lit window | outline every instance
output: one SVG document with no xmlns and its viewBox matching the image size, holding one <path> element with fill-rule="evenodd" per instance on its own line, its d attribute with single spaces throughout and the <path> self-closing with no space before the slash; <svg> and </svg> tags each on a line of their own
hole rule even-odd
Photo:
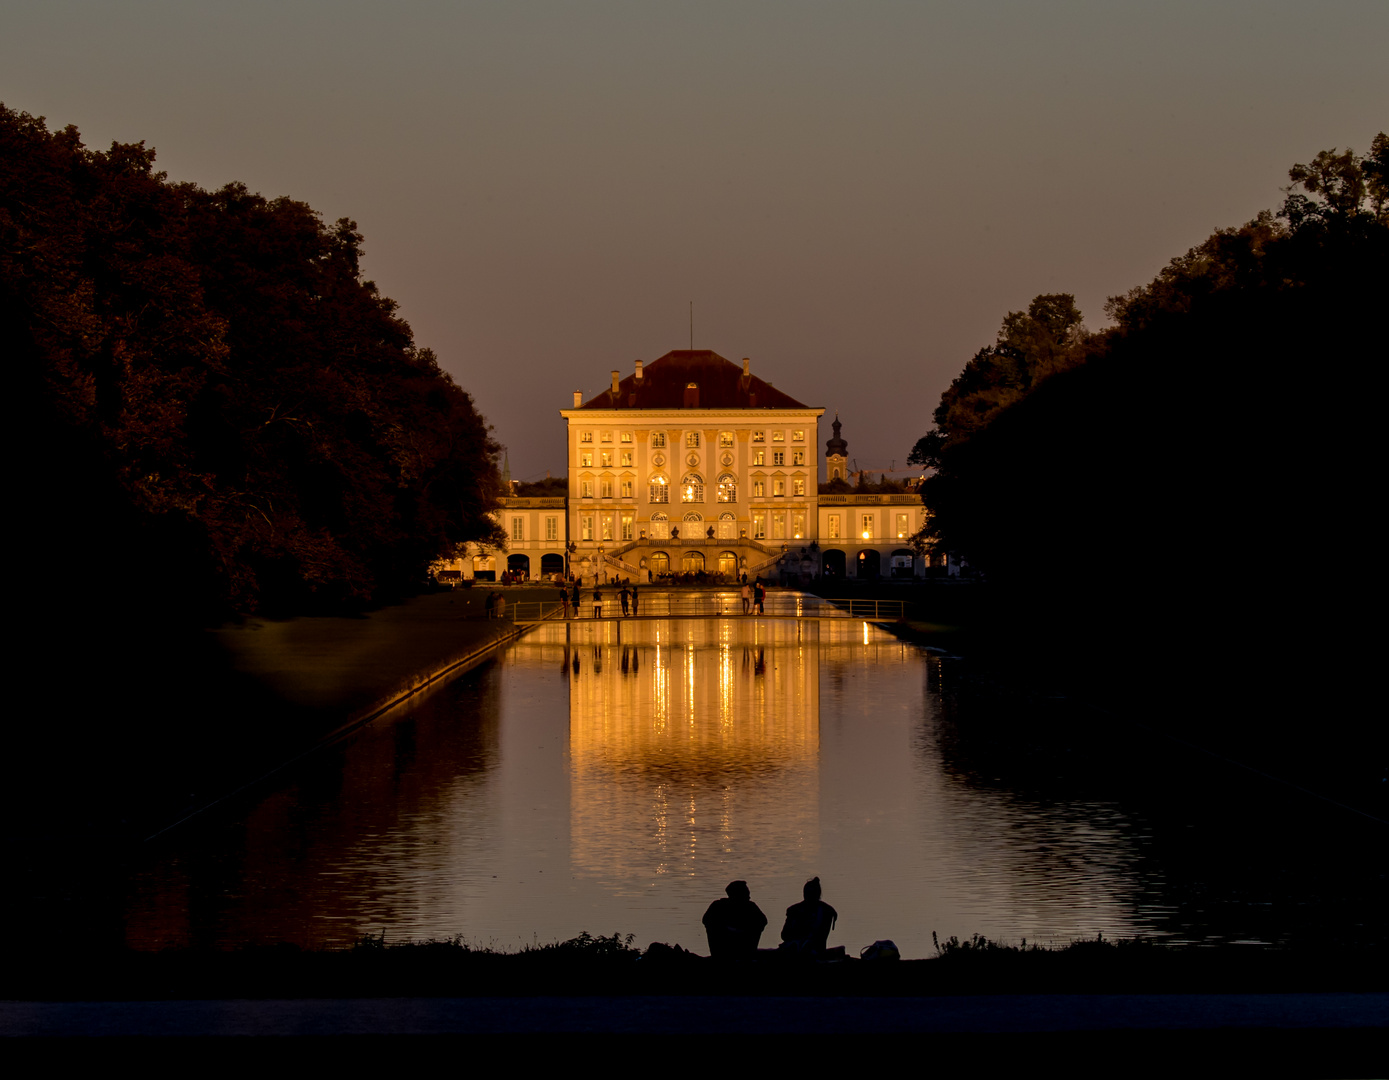
<svg viewBox="0 0 1389 1080">
<path fill-rule="evenodd" d="M 805 495 L 805 483 L 804 479 L 793 479 L 793 496 L 802 497 Z"/>
<path fill-rule="evenodd" d="M 781 430 L 773 431 L 772 438 L 772 442 L 785 442 L 785 432 Z"/>
<path fill-rule="evenodd" d="M 779 512 L 772 515 L 773 539 L 786 539 L 786 514 Z"/>
<path fill-rule="evenodd" d="M 691 431 L 686 433 L 686 443 L 687 447 L 696 448 L 700 446 L 700 432 Z"/>
<path fill-rule="evenodd" d="M 806 516 L 804 512 L 800 511 L 792 512 L 791 519 L 791 527 L 792 537 L 796 539 L 804 538 L 806 529 L 805 528 Z"/>
<path fill-rule="evenodd" d="M 752 434 L 752 442 L 756 444 L 765 442 L 765 432 L 761 431 L 754 431 Z"/>
<path fill-rule="evenodd" d="M 796 466 L 805 466 L 805 451 L 802 449 L 797 449 L 792 452 L 792 463 Z"/>
<path fill-rule="evenodd" d="M 612 431 L 604 431 L 601 435 L 601 443 L 612 443 Z"/>
<path fill-rule="evenodd" d="M 580 497 L 587 499 L 593 498 L 594 492 L 594 485 L 591 479 L 580 480 Z"/>
<path fill-rule="evenodd" d="M 785 451 L 778 450 L 773 452 L 773 466 L 785 466 Z"/>
<path fill-rule="evenodd" d="M 604 513 L 601 517 L 602 534 L 601 539 L 609 541 L 613 539 L 613 515 Z"/>
<path fill-rule="evenodd" d="M 734 446 L 734 433 L 729 431 L 719 433 L 719 444 L 721 448 L 730 448 Z"/>
<path fill-rule="evenodd" d="M 786 489 L 784 478 L 773 478 L 773 498 L 779 498 L 785 497 Z"/>
<path fill-rule="evenodd" d="M 602 468 L 610 468 L 612 464 L 612 455 L 610 451 L 604 451 L 600 453 L 600 463 Z"/>
<path fill-rule="evenodd" d="M 613 482 L 611 478 L 604 478 L 601 482 L 600 489 L 602 498 L 609 499 L 613 498 Z"/>
<path fill-rule="evenodd" d="M 805 433 L 803 429 L 799 429 L 794 431 L 793 430 L 792 439 L 795 442 L 805 442 Z"/>
<path fill-rule="evenodd" d="M 591 468 L 593 463 L 593 455 L 591 451 L 582 451 L 579 456 L 579 464 L 581 468 Z"/>
<path fill-rule="evenodd" d="M 761 466 L 765 465 L 765 450 L 758 449 L 752 452 L 752 459 L 751 464 L 755 466 Z"/>
<path fill-rule="evenodd" d="M 681 501 L 685 503 L 704 503 L 704 486 L 702 478 L 698 474 L 692 473 L 685 476 L 681 483 Z"/>
<path fill-rule="evenodd" d="M 630 431 L 625 431 L 621 433 L 620 438 L 621 443 L 626 444 L 631 444 L 633 441 L 633 433 Z"/>
<path fill-rule="evenodd" d="M 621 517 L 621 523 L 620 539 L 624 541 L 631 541 L 634 537 L 634 518 L 632 514 L 623 514 Z"/>
<path fill-rule="evenodd" d="M 839 514 L 829 514 L 827 521 L 827 534 L 830 539 L 839 539 L 841 535 L 841 519 Z"/>
<path fill-rule="evenodd" d="M 632 480 L 628 479 L 624 479 L 621 483 L 621 497 L 625 499 L 629 499 L 633 497 L 633 493 L 634 485 Z"/>
<path fill-rule="evenodd" d="M 592 514 L 581 515 L 580 521 L 581 525 L 581 540 L 590 541 L 594 539 L 594 518 Z"/>
<path fill-rule="evenodd" d="M 591 444 L 593 441 L 593 431 L 583 431 L 580 435 L 580 443 Z"/>
<path fill-rule="evenodd" d="M 864 514 L 861 518 L 861 535 L 863 539 L 872 539 L 873 535 L 873 514 Z"/>
<path fill-rule="evenodd" d="M 754 511 L 752 516 L 753 530 L 753 537 L 756 539 L 766 539 L 766 513 L 763 511 Z"/>
<path fill-rule="evenodd" d="M 669 487 L 667 479 L 661 475 L 651 479 L 649 485 L 649 501 L 654 504 L 665 504 L 669 502 Z"/>
<path fill-rule="evenodd" d="M 721 503 L 735 503 L 737 486 L 736 478 L 728 473 L 720 477 L 718 484 L 717 500 Z"/>
<path fill-rule="evenodd" d="M 620 463 L 622 467 L 631 467 L 633 464 L 633 451 L 629 450 L 623 450 L 620 455 Z"/>
<path fill-rule="evenodd" d="M 899 512 L 896 516 L 897 526 L 896 537 L 903 538 L 907 537 L 909 532 L 908 521 L 908 514 Z"/>
<path fill-rule="evenodd" d="M 765 497 L 765 481 L 760 478 L 755 478 L 752 482 L 752 497 L 759 498 Z"/>
<path fill-rule="evenodd" d="M 663 432 L 653 432 L 651 439 L 653 448 L 664 448 L 666 445 L 666 434 Z"/>
</svg>

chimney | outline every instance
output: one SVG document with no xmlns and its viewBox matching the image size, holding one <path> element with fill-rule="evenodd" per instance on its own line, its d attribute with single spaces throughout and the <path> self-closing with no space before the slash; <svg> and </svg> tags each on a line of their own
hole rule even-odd
<svg viewBox="0 0 1389 1080">
<path fill-rule="evenodd" d="M 742 361 L 743 367 L 743 377 L 746 378 L 750 376 L 750 358 L 745 357 Z"/>
<path fill-rule="evenodd" d="M 684 389 L 683 406 L 687 408 L 699 408 L 699 389 L 698 384 L 694 382 L 689 382 Z"/>
<path fill-rule="evenodd" d="M 643 379 L 643 361 L 639 359 L 635 363 L 635 379 L 638 383 Z"/>
<path fill-rule="evenodd" d="M 582 391 L 573 391 L 573 408 L 579 408 L 582 403 Z"/>
<path fill-rule="evenodd" d="M 615 396 L 619 393 L 619 388 L 620 372 L 617 370 L 611 370 L 611 393 Z"/>
</svg>

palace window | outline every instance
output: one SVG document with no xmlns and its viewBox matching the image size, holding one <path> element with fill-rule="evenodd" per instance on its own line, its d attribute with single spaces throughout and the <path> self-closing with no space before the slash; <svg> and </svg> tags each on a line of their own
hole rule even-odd
<svg viewBox="0 0 1389 1080">
<path fill-rule="evenodd" d="M 602 468 L 610 468 L 612 464 L 612 455 L 610 451 L 604 451 L 600 453 L 600 464 Z"/>
<path fill-rule="evenodd" d="M 601 480 L 600 485 L 601 497 L 605 499 L 611 499 L 613 496 L 613 482 L 611 478 L 606 477 Z"/>
<path fill-rule="evenodd" d="M 721 503 L 736 503 L 737 482 L 735 477 L 729 474 L 725 474 L 719 478 L 718 484 L 717 501 Z"/>
<path fill-rule="evenodd" d="M 805 479 L 796 478 L 792 480 L 793 486 L 793 495 L 797 497 L 803 497 L 805 494 Z"/>
<path fill-rule="evenodd" d="M 594 497 L 594 485 L 592 479 L 585 479 L 580 481 L 580 497 L 586 499 L 590 499 Z"/>
<path fill-rule="evenodd" d="M 772 438 L 772 442 L 785 442 L 785 432 L 781 430 L 773 431 Z"/>
<path fill-rule="evenodd" d="M 772 461 L 773 466 L 785 466 L 785 451 L 778 450 L 773 452 Z"/>
<path fill-rule="evenodd" d="M 773 498 L 784 498 L 786 493 L 786 483 L 784 478 L 777 477 L 773 479 Z"/>
<path fill-rule="evenodd" d="M 897 525 L 896 534 L 897 538 L 906 538 L 909 534 L 909 515 L 906 513 L 897 513 L 896 520 Z"/>
<path fill-rule="evenodd" d="M 753 531 L 753 538 L 758 539 L 766 539 L 766 521 L 767 515 L 765 511 L 754 511 L 752 515 Z"/>
<path fill-rule="evenodd" d="M 602 531 L 601 539 L 607 541 L 613 540 L 613 514 L 602 514 L 600 516 Z"/>
<path fill-rule="evenodd" d="M 796 466 L 805 466 L 805 449 L 797 449 L 792 451 L 792 463 Z"/>
<path fill-rule="evenodd" d="M 686 432 L 685 441 L 687 447 L 696 448 L 700 447 L 700 433 L 696 431 Z"/>
<path fill-rule="evenodd" d="M 579 457 L 579 464 L 581 468 L 591 468 L 593 464 L 593 455 L 591 451 L 581 451 Z"/>
<path fill-rule="evenodd" d="M 511 520 L 511 528 L 510 539 L 514 541 L 524 541 L 524 517 L 513 517 Z"/>
<path fill-rule="evenodd" d="M 806 515 L 804 511 L 793 511 L 791 515 L 791 527 L 792 537 L 796 539 L 800 539 L 804 538 L 806 531 Z"/>
<path fill-rule="evenodd" d="M 650 526 L 652 539 L 663 540 L 669 539 L 669 522 L 667 516 L 662 513 L 656 513 L 651 516 Z"/>
<path fill-rule="evenodd" d="M 861 517 L 861 537 L 864 539 L 873 539 L 873 514 L 863 514 Z"/>
<path fill-rule="evenodd" d="M 633 463 L 633 452 L 630 450 L 623 450 L 620 454 L 620 465 L 623 467 L 632 467 Z"/>
<path fill-rule="evenodd" d="M 545 519 L 545 539 L 548 541 L 556 541 L 558 538 L 558 517 L 550 516 Z"/>
<path fill-rule="evenodd" d="M 772 539 L 786 539 L 786 514 L 783 512 L 776 512 L 772 514 Z"/>
<path fill-rule="evenodd" d="M 761 478 L 754 478 L 752 482 L 752 495 L 755 499 L 765 497 L 765 480 Z"/>
<path fill-rule="evenodd" d="M 663 476 L 654 476 L 649 483 L 649 502 L 655 504 L 664 504 L 669 502 L 669 485 L 667 479 Z"/>
<path fill-rule="evenodd" d="M 721 448 L 730 448 L 734 446 L 734 433 L 730 431 L 726 431 L 719 434 L 719 444 Z"/>
<path fill-rule="evenodd" d="M 805 433 L 803 429 L 798 429 L 793 431 L 792 438 L 793 442 L 805 442 Z"/>
<path fill-rule="evenodd" d="M 836 513 L 828 515 L 827 522 L 827 536 L 831 539 L 839 539 L 841 536 L 841 516 Z"/>
<path fill-rule="evenodd" d="M 765 450 L 759 449 L 752 452 L 752 457 L 751 464 L 755 466 L 761 466 L 765 465 Z"/>
<path fill-rule="evenodd" d="M 612 431 L 603 431 L 600 440 L 603 443 L 612 443 Z"/>
<path fill-rule="evenodd" d="M 633 433 L 630 431 L 623 431 L 620 435 L 620 442 L 624 444 L 629 444 L 633 443 Z"/>
<path fill-rule="evenodd" d="M 620 539 L 623 541 L 631 541 L 634 537 L 634 516 L 630 513 L 625 513 L 621 515 L 620 526 Z"/>
<path fill-rule="evenodd" d="M 590 541 L 594 539 L 594 517 L 591 513 L 580 516 L 580 530 L 581 540 Z"/>
<path fill-rule="evenodd" d="M 666 445 L 666 432 L 653 432 L 651 438 L 651 444 L 653 448 L 664 448 Z"/>
<path fill-rule="evenodd" d="M 765 441 L 765 431 L 754 431 L 752 434 L 752 442 L 755 444 L 759 444 Z"/>
<path fill-rule="evenodd" d="M 620 488 L 621 494 L 621 498 L 626 499 L 634 498 L 633 493 L 634 485 L 632 480 L 628 479 L 621 480 Z"/>
<path fill-rule="evenodd" d="M 695 473 L 690 473 L 685 476 L 681 483 L 681 501 L 685 503 L 704 503 L 704 483 L 701 476 Z"/>
<path fill-rule="evenodd" d="M 585 444 L 591 444 L 593 441 L 593 431 L 584 431 L 580 433 L 579 442 Z"/>
</svg>

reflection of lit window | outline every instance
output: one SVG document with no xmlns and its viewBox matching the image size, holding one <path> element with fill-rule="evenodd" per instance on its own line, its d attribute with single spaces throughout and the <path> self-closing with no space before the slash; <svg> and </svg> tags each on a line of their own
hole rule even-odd
<svg viewBox="0 0 1389 1080">
<path fill-rule="evenodd" d="M 652 538 L 661 540 L 668 539 L 669 535 L 669 523 L 666 515 L 660 513 L 652 514 L 651 521 L 651 534 Z"/>
<path fill-rule="evenodd" d="M 650 479 L 649 490 L 650 496 L 649 501 L 654 504 L 664 504 L 669 502 L 669 491 L 667 479 L 661 475 Z"/>
<path fill-rule="evenodd" d="M 681 481 L 681 501 L 685 503 L 702 503 L 704 499 L 704 486 L 702 478 L 698 474 L 690 473 Z"/>
<path fill-rule="evenodd" d="M 717 500 L 721 503 L 736 503 L 736 479 L 732 476 L 726 474 L 719 478 Z"/>
<path fill-rule="evenodd" d="M 829 514 L 827 522 L 827 527 L 828 537 L 832 539 L 838 539 L 841 535 L 841 519 L 839 514 Z"/>
<path fill-rule="evenodd" d="M 608 451 L 603 451 L 600 455 L 600 461 L 601 467 L 606 468 L 611 467 L 612 461 L 612 454 Z"/>
</svg>

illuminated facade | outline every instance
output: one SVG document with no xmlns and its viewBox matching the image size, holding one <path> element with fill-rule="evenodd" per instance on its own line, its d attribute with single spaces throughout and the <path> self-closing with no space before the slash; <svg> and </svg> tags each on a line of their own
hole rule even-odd
<svg viewBox="0 0 1389 1080">
<path fill-rule="evenodd" d="M 722 573 L 729 577 L 775 576 L 782 553 L 814 542 L 818 524 L 818 420 L 825 410 L 804 405 L 754 375 L 746 358 L 741 367 L 710 351 L 672 351 L 624 378 L 613 370 L 609 388 L 585 403 L 576 391 L 572 408 L 565 410 L 569 486 L 568 529 L 577 550 L 570 569 L 589 579 L 599 572 L 643 582 L 666 573 Z"/>
<path fill-rule="evenodd" d="M 433 570 L 442 579 L 471 578 L 498 581 L 505 570 L 518 571 L 529 581 L 565 573 L 566 499 L 562 497 L 502 497 L 494 517 L 506 535 L 506 546 L 500 550 L 469 544 L 461 557 L 436 563 Z"/>
</svg>

